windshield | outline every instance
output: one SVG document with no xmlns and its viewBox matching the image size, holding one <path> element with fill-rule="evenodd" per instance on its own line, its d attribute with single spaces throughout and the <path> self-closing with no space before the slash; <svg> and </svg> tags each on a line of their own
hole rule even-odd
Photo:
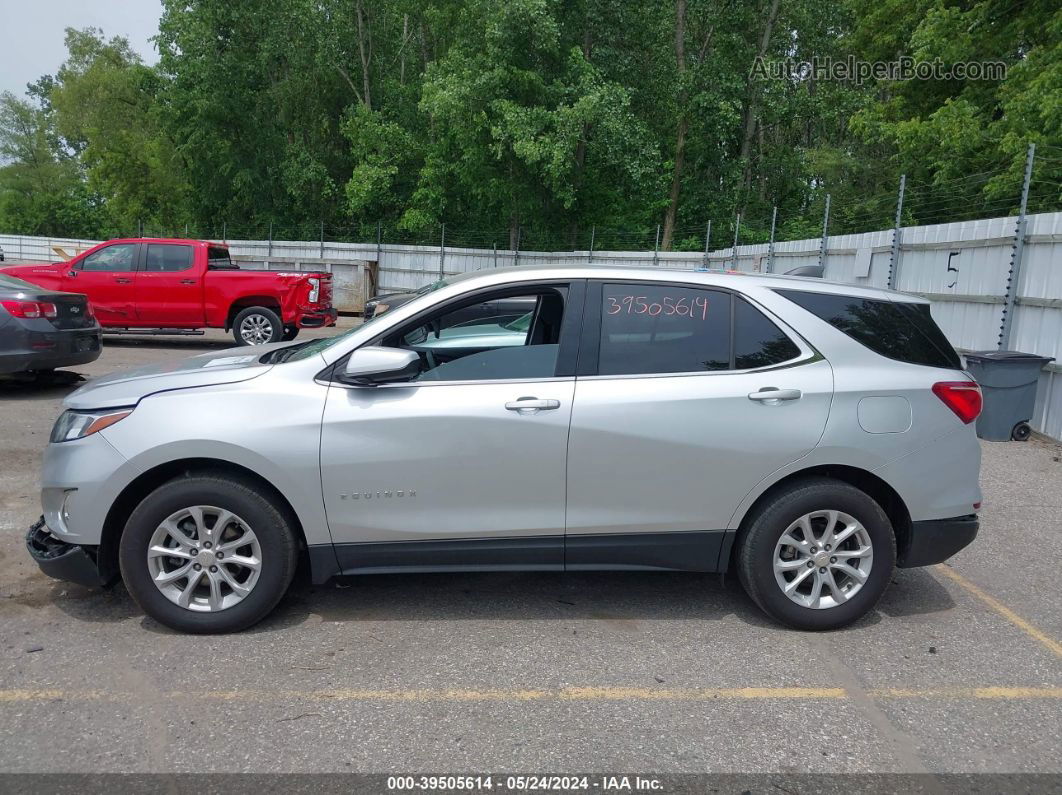
<svg viewBox="0 0 1062 795">
<path fill-rule="evenodd" d="M 423 286 L 413 291 L 415 295 L 425 295 L 436 290 L 440 289 L 449 283 L 445 280 L 438 280 Z"/>
<path fill-rule="evenodd" d="M 27 289 L 34 290 L 40 289 L 30 283 L 6 274 L 0 273 L 0 287 L 12 288 L 13 289 L 23 290 Z"/>
</svg>

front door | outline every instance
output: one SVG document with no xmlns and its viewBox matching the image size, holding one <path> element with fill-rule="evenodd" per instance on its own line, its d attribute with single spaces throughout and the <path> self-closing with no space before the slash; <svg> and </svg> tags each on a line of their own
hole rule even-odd
<svg viewBox="0 0 1062 795">
<path fill-rule="evenodd" d="M 824 429 L 832 394 L 832 368 L 750 301 L 730 292 L 677 284 L 617 283 L 592 286 L 587 299 L 587 324 L 598 331 L 597 356 L 583 358 L 576 388 L 568 455 L 567 560 L 569 568 L 594 568 L 600 565 L 714 570 L 734 511 L 742 498 L 768 474 L 813 450 Z"/>
<path fill-rule="evenodd" d="M 343 571 L 409 570 L 562 568 L 565 503 L 565 459 L 574 388 L 574 364 L 582 285 L 547 283 L 459 300 L 422 314 L 372 343 L 418 351 L 422 373 L 409 383 L 371 387 L 331 386 L 324 411 L 321 447 L 322 483 L 330 530 Z M 470 304 L 500 299 L 511 298 L 501 316 L 466 311 Z M 528 310 L 514 318 L 513 306 Z"/>
<path fill-rule="evenodd" d="M 62 290 L 86 294 L 95 315 L 102 325 L 116 327 L 134 325 L 136 320 L 134 288 L 138 243 L 116 243 L 97 250 L 63 271 Z"/>
<path fill-rule="evenodd" d="M 139 319 L 154 325 L 170 325 L 176 327 L 200 327 L 204 321 L 203 292 L 203 280 L 196 277 L 194 266 L 195 247 L 187 244 L 147 243 L 143 245 L 142 263 L 136 275 L 135 284 L 136 306 Z"/>
</svg>

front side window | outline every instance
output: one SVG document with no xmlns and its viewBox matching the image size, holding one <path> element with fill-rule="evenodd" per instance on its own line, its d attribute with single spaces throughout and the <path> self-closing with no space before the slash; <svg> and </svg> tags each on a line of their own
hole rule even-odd
<svg viewBox="0 0 1062 795">
<path fill-rule="evenodd" d="M 422 372 L 413 380 L 419 382 L 549 378 L 555 375 L 565 300 L 564 290 L 547 289 L 528 293 L 468 302 L 446 308 L 394 331 L 383 341 L 382 345 L 415 351 L 420 359 Z"/>
<path fill-rule="evenodd" d="M 625 284 L 605 284 L 602 289 L 601 332 L 597 372 L 601 375 L 679 373 L 724 370 L 730 367 L 731 340 L 730 329 L 730 295 L 726 292 L 669 285 Z"/>
<path fill-rule="evenodd" d="M 144 268 L 148 272 L 175 272 L 189 270 L 193 264 L 194 248 L 188 245 L 162 244 L 148 244 Z"/>
<path fill-rule="evenodd" d="M 88 272 L 100 271 L 105 272 L 130 272 L 135 270 L 135 244 L 115 244 L 104 248 L 90 254 L 84 259 L 81 265 L 81 270 Z"/>
</svg>

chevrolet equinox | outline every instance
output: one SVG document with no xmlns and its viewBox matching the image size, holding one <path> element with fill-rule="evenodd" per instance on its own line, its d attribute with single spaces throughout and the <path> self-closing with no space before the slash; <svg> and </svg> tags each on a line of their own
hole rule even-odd
<svg viewBox="0 0 1062 795">
<path fill-rule="evenodd" d="M 920 298 L 879 289 L 790 277 L 630 268 L 543 267 L 482 271 L 448 279 L 413 300 L 336 337 L 215 352 L 96 379 L 68 396 L 44 456 L 41 518 L 27 533 L 28 550 L 47 574 L 85 584 L 105 585 L 120 577 L 142 610 L 161 623 L 186 632 L 234 632 L 258 622 L 278 604 L 303 559 L 315 583 L 340 575 L 394 572 L 633 570 L 735 571 L 751 599 L 776 620 L 800 629 L 831 629 L 849 624 L 873 609 L 897 568 L 939 563 L 973 541 L 978 528 L 980 450 L 972 423 L 981 409 L 981 393 Z"/>
</svg>

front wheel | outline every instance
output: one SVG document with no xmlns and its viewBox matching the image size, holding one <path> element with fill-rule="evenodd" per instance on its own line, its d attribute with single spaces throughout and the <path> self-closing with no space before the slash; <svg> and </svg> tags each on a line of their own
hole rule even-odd
<svg viewBox="0 0 1062 795">
<path fill-rule="evenodd" d="M 253 345 L 264 344 L 282 341 L 284 330 L 280 317 L 273 310 L 266 307 L 248 307 L 239 312 L 236 316 L 233 325 L 233 336 L 238 345 Z"/>
<path fill-rule="evenodd" d="M 738 575 L 745 590 L 761 609 L 777 620 L 795 628 L 811 630 L 836 629 L 853 623 L 874 608 L 890 581 L 895 566 L 896 548 L 892 525 L 879 504 L 866 493 L 846 483 L 823 478 L 802 480 L 770 498 L 750 520 L 738 551 Z"/>
<path fill-rule="evenodd" d="M 131 514 L 119 543 L 119 562 L 124 583 L 135 601 L 150 617 L 175 630 L 194 633 L 236 632 L 253 625 L 269 614 L 288 588 L 296 570 L 297 546 L 291 522 L 280 508 L 249 483 L 225 476 L 201 475 L 170 481 L 149 494 Z"/>
</svg>

